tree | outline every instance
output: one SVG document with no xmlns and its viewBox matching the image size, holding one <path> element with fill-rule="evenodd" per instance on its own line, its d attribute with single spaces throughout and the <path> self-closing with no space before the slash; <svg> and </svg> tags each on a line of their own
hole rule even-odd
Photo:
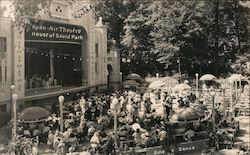
<svg viewBox="0 0 250 155">
<path fill-rule="evenodd" d="M 135 10 L 136 1 L 134 0 L 97 0 L 95 7 L 97 14 L 103 17 L 103 21 L 107 24 L 108 28 L 108 39 L 113 39 L 115 40 L 118 47 L 120 47 L 121 37 L 123 35 L 124 31 L 124 20 L 126 19 L 130 12 Z"/>
<path fill-rule="evenodd" d="M 196 44 L 191 42 L 195 39 L 198 41 L 203 41 L 199 46 L 205 46 L 206 40 L 200 38 L 205 36 L 199 20 L 202 16 L 202 12 L 204 5 L 201 5 L 205 2 L 185 1 L 150 1 L 142 3 L 136 11 L 131 13 L 127 20 L 125 20 L 127 25 L 125 28 L 126 30 L 124 38 L 122 42 L 125 46 L 131 49 L 131 51 L 135 51 L 135 55 L 144 55 L 140 52 L 150 53 L 155 55 L 158 62 L 165 64 L 166 68 L 170 68 L 177 65 L 176 64 L 177 57 L 185 57 L 189 57 L 191 52 L 189 50 L 197 49 Z M 199 50 L 194 50 L 198 53 L 203 47 L 199 47 Z M 190 60 L 186 58 L 185 61 Z"/>
<path fill-rule="evenodd" d="M 39 19 L 39 11 L 43 10 L 46 12 L 44 13 L 49 13 L 48 7 L 51 3 L 52 0 L 22 0 L 24 1 L 17 0 L 13 0 L 12 3 L 12 11 L 14 15 L 15 21 L 16 26 L 20 28 L 22 28 L 30 24 L 32 18 L 33 19 Z"/>
<path fill-rule="evenodd" d="M 181 63 L 183 71 L 188 73 L 193 74 L 192 70 L 202 69 L 215 74 L 214 68 L 218 67 L 219 71 L 224 71 L 228 66 L 226 62 L 230 59 L 235 60 L 235 54 L 239 49 L 239 42 L 246 42 L 246 33 L 247 29 L 245 24 L 246 18 L 242 14 L 242 9 L 237 0 L 227 1 L 198 1 L 194 0 L 188 1 L 167 1 L 161 0 L 157 1 L 151 1 L 141 2 L 141 7 L 130 14 L 130 15 L 126 21 L 125 34 L 122 43 L 136 55 L 144 55 L 140 53 L 143 51 L 148 54 L 148 51 L 157 56 L 155 60 L 165 65 L 166 69 L 177 69 L 177 61 L 178 57 L 181 57 Z M 218 16 L 216 15 L 216 11 L 218 11 Z"/>
</svg>

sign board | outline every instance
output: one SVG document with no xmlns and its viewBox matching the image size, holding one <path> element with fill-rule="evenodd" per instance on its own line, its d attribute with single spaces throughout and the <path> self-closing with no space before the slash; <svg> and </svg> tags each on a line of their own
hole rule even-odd
<svg viewBox="0 0 250 155">
<path fill-rule="evenodd" d="M 205 149 L 207 149 L 209 145 L 208 146 L 209 140 L 208 139 L 202 140 L 187 142 L 177 144 L 176 148 L 175 149 L 175 153 L 180 154 L 185 154 L 195 152 L 200 152 Z"/>
<path fill-rule="evenodd" d="M 26 28 L 25 37 L 25 41 L 28 42 L 49 42 L 64 43 L 66 42 L 70 43 L 81 44 L 85 37 L 84 35 L 86 35 L 85 30 L 83 27 L 75 25 L 72 25 L 54 22 L 41 20 L 37 22 L 31 22 L 31 25 Z"/>
<path fill-rule="evenodd" d="M 159 147 L 153 147 L 149 149 L 150 148 L 147 149 L 146 154 L 147 155 L 174 155 L 174 153 L 172 153 L 168 152 L 166 148 L 161 146 L 157 146 Z"/>
</svg>

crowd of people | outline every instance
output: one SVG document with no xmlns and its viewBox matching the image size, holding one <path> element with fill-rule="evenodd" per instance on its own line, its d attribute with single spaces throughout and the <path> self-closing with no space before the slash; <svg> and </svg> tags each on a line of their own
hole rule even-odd
<svg viewBox="0 0 250 155">
<path fill-rule="evenodd" d="M 45 88 L 49 88 L 53 86 L 57 86 L 58 84 L 58 83 L 57 79 L 53 79 L 49 74 L 41 75 L 43 74 L 34 74 L 30 79 L 26 79 L 26 87 L 27 89 L 42 88 L 42 87 Z"/>
<path fill-rule="evenodd" d="M 163 95 L 152 102 L 152 97 L 153 91 L 142 94 L 137 91 L 126 90 L 124 91 L 118 91 L 108 94 L 96 94 L 89 96 L 83 94 L 78 96 L 78 100 L 67 103 L 64 106 L 63 132 L 60 132 L 60 117 L 58 107 L 52 106 L 52 115 L 43 123 L 38 123 L 34 125 L 24 125 L 22 129 L 22 134 L 28 137 L 37 137 L 37 142 L 46 144 L 53 150 L 60 154 L 67 152 L 69 153 L 82 150 L 83 145 L 91 154 L 112 154 L 118 150 L 125 151 L 136 147 L 141 148 L 165 145 L 171 150 L 171 146 L 175 144 L 169 141 L 175 142 L 180 141 L 170 136 L 172 134 L 181 134 L 171 130 L 171 126 L 168 122 L 170 117 L 173 112 L 173 98 L 170 94 L 166 93 Z M 185 132 L 181 132 L 183 135 L 181 140 L 186 141 L 190 141 L 194 135 L 192 132 L 203 131 L 205 126 L 201 130 L 201 122 L 198 126 L 193 124 L 191 125 L 181 125 Z M 183 98 L 179 96 L 178 101 L 179 108 L 185 107 L 189 107 L 191 102 L 196 101 L 195 95 L 191 94 L 190 96 Z M 159 114 L 159 109 L 163 109 L 163 113 Z"/>
</svg>

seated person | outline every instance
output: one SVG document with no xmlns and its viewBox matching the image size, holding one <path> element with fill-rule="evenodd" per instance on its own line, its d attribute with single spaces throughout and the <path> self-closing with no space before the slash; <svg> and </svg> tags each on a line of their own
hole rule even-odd
<svg viewBox="0 0 250 155">
<path fill-rule="evenodd" d="M 148 132 L 144 132 L 146 133 L 142 133 L 141 136 L 141 141 L 142 147 L 147 147 L 149 144 L 151 136 L 150 135 Z"/>
<path fill-rule="evenodd" d="M 228 127 L 229 124 L 226 119 L 222 119 L 219 123 L 219 127 L 221 128 L 225 128 Z"/>
<path fill-rule="evenodd" d="M 192 139 L 194 136 L 194 131 L 190 129 L 188 130 L 187 130 L 184 136 L 184 139 L 188 142 L 192 141 Z"/>
<path fill-rule="evenodd" d="M 97 150 L 99 146 L 100 148 L 100 137 L 98 132 L 95 132 L 93 136 L 92 136 L 90 140 L 90 144 L 91 148 L 96 150 L 96 148 Z"/>
<path fill-rule="evenodd" d="M 141 138 L 141 136 L 140 129 L 135 129 L 137 130 L 133 133 L 132 137 L 133 136 L 135 144 L 138 145 L 140 145 L 142 143 Z"/>
</svg>

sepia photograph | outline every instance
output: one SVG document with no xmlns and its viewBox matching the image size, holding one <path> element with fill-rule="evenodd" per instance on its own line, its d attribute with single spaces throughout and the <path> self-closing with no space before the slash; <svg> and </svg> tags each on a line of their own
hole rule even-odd
<svg viewBox="0 0 250 155">
<path fill-rule="evenodd" d="M 250 155 L 250 0 L 0 0 L 0 155 Z"/>
</svg>

